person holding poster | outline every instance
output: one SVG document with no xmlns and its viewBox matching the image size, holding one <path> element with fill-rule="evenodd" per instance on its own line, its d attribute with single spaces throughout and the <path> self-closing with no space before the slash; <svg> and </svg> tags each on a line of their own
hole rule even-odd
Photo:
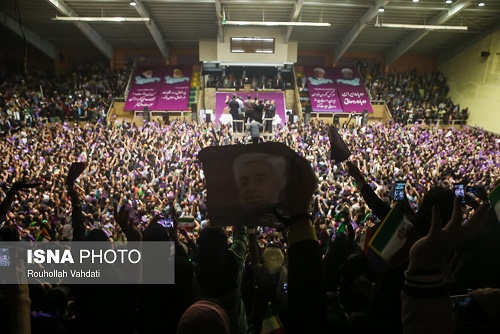
<svg viewBox="0 0 500 334">
<path fill-rule="evenodd" d="M 207 207 L 210 212 L 210 223 L 214 226 L 223 226 L 247 224 L 251 226 L 259 225 L 280 228 L 284 227 L 283 218 L 290 216 L 294 208 L 288 205 L 287 189 L 296 183 L 300 183 L 305 175 L 290 177 L 295 174 L 297 164 L 305 164 L 309 166 L 307 160 L 299 155 L 284 144 L 275 142 L 267 142 L 256 145 L 235 145 L 206 147 L 200 151 L 198 156 L 203 165 L 203 170 L 207 183 Z"/>
</svg>

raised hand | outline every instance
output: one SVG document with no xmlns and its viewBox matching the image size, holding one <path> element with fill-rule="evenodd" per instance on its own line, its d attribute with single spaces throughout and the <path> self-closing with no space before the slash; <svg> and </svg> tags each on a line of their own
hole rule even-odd
<svg viewBox="0 0 500 334">
<path fill-rule="evenodd" d="M 431 227 L 428 234 L 417 241 L 412 247 L 410 251 L 410 261 L 408 269 L 409 272 L 428 271 L 441 271 L 445 265 L 448 257 L 458 246 L 475 235 L 483 228 L 487 221 L 486 216 L 489 207 L 489 203 L 483 203 L 476 211 L 470 220 L 462 224 L 463 220 L 463 213 L 460 198 L 456 198 L 454 204 L 454 210 L 451 218 L 444 228 L 442 228 L 441 217 L 439 209 L 433 206 Z"/>
<path fill-rule="evenodd" d="M 73 186 L 75 181 L 81 174 L 85 169 L 88 165 L 84 162 L 74 162 L 70 167 L 66 181 L 66 185 L 69 187 Z"/>
<path fill-rule="evenodd" d="M 187 238 L 188 238 L 188 233 L 185 228 L 180 228 L 179 231 L 180 234 Z"/>
<path fill-rule="evenodd" d="M 172 240 L 178 242 L 178 227 L 179 225 L 178 220 L 178 216 L 175 210 L 172 209 L 170 210 L 171 214 L 173 223 L 171 228 L 167 228 L 167 231 L 171 239 Z"/>
<path fill-rule="evenodd" d="M 21 181 L 16 181 L 12 186 L 10 190 L 15 192 L 26 189 L 33 189 L 43 184 L 40 182 L 35 182 L 28 180 L 19 180 Z"/>
<path fill-rule="evenodd" d="M 132 208 L 127 205 L 122 205 L 118 212 L 116 205 L 114 208 L 114 217 L 116 222 L 124 233 L 129 241 L 142 241 L 142 235 L 135 225 L 133 219 Z"/>
<path fill-rule="evenodd" d="M 317 187 L 318 181 L 307 160 L 299 158 L 291 162 L 289 180 L 292 180 L 286 184 L 286 194 L 289 207 L 290 215 L 293 216 L 297 214 L 308 213 L 309 205 L 312 199 L 312 196 Z"/>
<path fill-rule="evenodd" d="M 353 162 L 349 161 L 347 161 L 346 164 L 349 175 L 354 178 L 356 182 L 358 182 L 362 180 L 364 180 L 364 176 L 359 169 Z"/>
</svg>

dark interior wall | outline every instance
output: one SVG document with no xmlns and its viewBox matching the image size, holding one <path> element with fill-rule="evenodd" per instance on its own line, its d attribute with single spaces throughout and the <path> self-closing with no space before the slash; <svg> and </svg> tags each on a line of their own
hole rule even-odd
<svg viewBox="0 0 500 334">
<path fill-rule="evenodd" d="M 170 64 L 174 65 L 189 64 L 197 64 L 199 57 L 198 50 L 172 50 L 169 59 L 165 60 L 158 49 L 115 49 L 113 59 L 109 60 L 95 48 L 79 49 L 61 49 L 58 53 L 58 59 L 53 60 L 42 52 L 28 44 L 28 68 L 54 68 L 58 71 L 63 71 L 70 68 L 72 64 L 93 63 L 105 63 L 115 68 L 122 68 L 129 62 L 148 64 Z M 395 70 L 402 71 L 409 71 L 416 68 L 419 73 L 430 73 L 437 69 L 436 57 L 428 56 L 404 55 L 388 66 L 385 63 L 384 54 L 354 53 L 347 52 L 338 64 L 356 63 L 356 61 L 379 62 L 382 69 L 389 71 Z M 4 66 L 8 63 L 23 64 L 25 49 L 23 40 L 5 27 L 0 27 L 0 33 L 5 43 L 0 44 L 0 61 Z M 298 51 L 296 66 L 334 66 L 331 52 L 327 51 Z"/>
<path fill-rule="evenodd" d="M 0 25 L 0 34 L 1 38 L 0 49 L 0 66 L 5 69 L 10 69 L 18 71 L 24 71 L 24 66 L 26 55 L 26 49 L 27 51 L 27 63 L 28 73 L 30 69 L 45 69 L 47 68 L 54 69 L 54 60 L 47 55 L 30 44 L 29 43 L 25 46 L 23 39 L 4 26 Z"/>
<path fill-rule="evenodd" d="M 56 71 L 61 72 L 71 69 L 73 65 L 88 64 L 103 64 L 109 67 L 110 62 L 105 55 L 95 48 L 88 48 L 84 49 L 74 48 L 60 49 L 58 53 L 58 58 L 55 62 Z"/>
</svg>

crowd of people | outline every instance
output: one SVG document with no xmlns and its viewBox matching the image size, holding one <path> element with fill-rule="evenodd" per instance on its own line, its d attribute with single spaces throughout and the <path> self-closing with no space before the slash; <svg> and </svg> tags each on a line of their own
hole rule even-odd
<svg viewBox="0 0 500 334">
<path fill-rule="evenodd" d="M 102 230 L 109 240 L 123 240 L 122 230 L 114 218 L 114 206 L 127 204 L 135 210 L 138 230 L 145 231 L 157 213 L 174 210 L 179 217 L 193 217 L 199 227 L 181 238 L 189 255 L 196 262 L 197 252 L 189 246 L 189 239 L 196 239 L 209 220 L 206 203 L 205 180 L 201 164 L 197 160 L 197 152 L 204 147 L 232 143 L 230 127 L 175 121 L 168 125 L 153 123 L 142 126 L 117 121 L 105 127 L 102 123 L 85 124 L 52 123 L 36 128 L 26 128 L 15 134 L 2 138 L 2 164 L 0 173 L 3 196 L 16 181 L 26 178 L 42 184 L 28 193 L 19 193 L 5 219 L 5 226 L 15 226 L 23 240 L 72 240 L 72 205 L 66 190 L 65 179 L 72 161 L 85 161 L 88 167 L 76 184 L 81 196 L 86 235 L 97 229 Z M 413 209 L 417 209 L 424 195 L 435 186 L 450 188 L 454 183 L 462 182 L 490 190 L 499 174 L 500 162 L 498 156 L 500 140 L 497 136 L 475 128 L 441 130 L 422 126 L 402 127 L 396 123 L 387 125 L 375 124 L 364 127 L 350 127 L 340 132 L 352 152 L 351 159 L 366 178 L 366 182 L 387 206 L 391 203 L 391 188 L 395 180 L 406 181 L 407 200 Z M 279 128 L 273 140 L 285 143 L 308 161 L 319 181 L 313 196 L 312 213 L 325 258 L 330 259 L 328 250 L 339 226 L 345 219 L 353 223 L 352 238 L 358 238 L 361 232 L 381 219 L 367 204 L 345 166 L 332 165 L 329 155 L 330 147 L 326 124 L 313 123 Z M 254 242 L 261 247 L 268 243 L 284 243 L 275 232 L 266 228 L 257 231 Z"/>
<path fill-rule="evenodd" d="M 267 132 L 272 132 L 272 123 L 276 113 L 276 101 L 273 100 L 253 98 L 249 94 L 244 101 L 234 93 L 231 98 L 231 100 L 227 94 L 225 103 L 227 104 L 227 109 L 223 112 L 231 114 L 233 120 L 237 120 L 242 121 L 248 128 L 250 122 L 254 121 L 260 124 L 260 128 Z M 235 124 L 234 127 L 238 132 L 242 132 L 243 128 L 240 124 Z M 253 131 L 253 137 L 259 139 L 259 131 Z M 265 122 L 262 120 L 267 119 Z"/>
<path fill-rule="evenodd" d="M 266 75 L 266 74 L 247 76 L 245 71 L 243 71 L 240 76 L 232 73 L 226 74 L 208 74 L 206 81 L 206 86 L 213 88 L 238 89 L 243 89 L 245 85 L 249 85 L 252 90 L 277 89 L 284 89 L 292 83 L 287 77 L 289 76 L 278 73 L 274 75 Z"/>
<path fill-rule="evenodd" d="M 3 138 L 2 166 L 0 171 L 2 190 L 6 190 L 23 175 L 45 180 L 43 186 L 35 192 L 40 202 L 53 201 L 59 209 L 58 216 L 64 218 L 70 208 L 60 200 L 64 197 L 64 178 L 72 161 L 87 161 L 89 167 L 80 185 L 86 194 L 89 210 L 95 221 L 109 219 L 112 215 L 111 206 L 119 194 L 128 199 L 136 209 L 148 212 L 172 197 L 186 215 L 191 215 L 201 222 L 205 219 L 203 173 L 196 157 L 199 150 L 207 146 L 228 144 L 237 141 L 244 143 L 248 140 L 240 137 L 234 140 L 229 126 L 198 124 L 174 121 L 169 125 L 152 123 L 142 126 L 116 121 L 108 126 L 98 123 L 88 123 L 84 126 L 66 123 L 52 123 L 36 128 L 24 128 L 19 132 Z M 407 181 L 406 191 L 411 205 L 415 208 L 424 193 L 432 186 L 443 185 L 449 187 L 455 183 L 465 183 L 472 186 L 480 185 L 490 189 L 499 172 L 499 137 L 482 130 L 473 128 L 443 130 L 419 126 L 406 128 L 394 123 L 390 125 L 375 124 L 365 127 L 351 127 L 340 130 L 353 155 L 353 159 L 382 200 L 389 202 L 391 188 L 395 180 Z M 340 200 L 349 204 L 353 200 L 359 204 L 355 206 L 358 212 L 363 201 L 345 171 L 338 166 L 330 164 L 327 125 L 314 122 L 310 124 L 278 128 L 273 141 L 283 142 L 309 161 L 321 181 L 315 199 L 314 215 L 331 219 Z M 97 216 L 97 208 L 104 203 L 109 203 Z M 42 215 L 50 214 L 43 210 Z"/>
<path fill-rule="evenodd" d="M 69 120 L 73 121 L 80 120 L 96 121 L 100 119 L 105 119 L 113 97 L 123 97 L 131 70 L 131 66 L 123 70 L 113 71 L 103 66 L 95 65 L 80 65 L 73 68 L 65 74 L 57 74 L 51 71 L 45 70 L 34 71 L 27 76 L 18 75 L 5 71 L 0 72 L 2 83 L 0 90 L 0 103 L 1 115 L 0 134 L 4 134 L 12 130 L 16 130 L 25 125 L 29 126 L 36 126 L 40 121 L 49 122 L 56 120 L 62 121 Z"/>
<path fill-rule="evenodd" d="M 435 123 L 438 118 L 445 124 L 449 124 L 453 121 L 460 120 L 461 124 L 465 124 L 469 116 L 469 112 L 468 108 L 461 108 L 460 104 L 456 103 L 448 96 L 449 88 L 446 77 L 440 72 L 436 72 L 426 75 L 418 74 L 416 70 L 408 72 L 400 72 L 395 70 L 385 73 L 380 70 L 380 64 L 371 64 L 360 62 L 358 65 L 365 80 L 365 85 L 373 100 L 382 100 L 386 102 L 390 112 L 395 120 L 404 124 L 410 123 L 419 120 L 423 120 Z"/>
<path fill-rule="evenodd" d="M 6 332 L 33 333 L 147 333 L 162 331 L 168 333 L 259 333 L 269 330 L 267 316 L 272 309 L 288 333 L 418 332 L 436 330 L 448 333 L 455 327 L 446 292 L 467 295 L 469 289 L 480 289 L 469 295 L 473 301 L 472 317 L 461 329 L 498 331 L 498 309 L 500 224 L 493 211 L 480 204 L 500 176 L 500 137 L 472 127 L 441 129 L 428 124 L 404 126 L 397 122 L 351 125 L 338 131 L 351 151 L 350 162 L 335 165 L 330 156 L 329 125 L 316 121 L 277 126 L 270 141 L 285 143 L 301 157 L 293 187 L 287 187 L 292 212 L 285 233 L 266 227 L 248 228 L 241 226 L 219 229 L 210 225 L 205 173 L 197 157 L 200 150 L 207 147 L 250 143 L 252 138 L 234 137 L 230 125 L 199 124 L 177 119 L 167 124 L 152 122 L 139 126 L 112 118 L 84 124 L 64 121 L 46 123 L 34 117 L 31 125 L 5 131 L 1 137 L 0 194 L 1 240 L 46 241 L 119 240 L 176 241 L 175 285 L 147 286 L 83 286 L 39 284 L 14 290 L 1 286 L 3 301 L 2 323 Z M 405 210 L 421 238 L 403 265 L 378 273 L 361 250 L 363 233 L 378 226 L 389 214 L 393 199 L 394 181 L 405 181 Z M 4 87 L 4 111 L 19 103 L 40 106 L 40 95 L 21 92 L 12 81 Z M 191 230 L 178 228 L 177 218 L 172 229 L 157 224 L 158 218 L 169 213 L 178 218 L 192 217 L 195 225 Z M 455 182 L 474 186 L 478 193 L 468 195 L 466 209 L 462 212 L 452 189 Z M 117 73 L 123 84 L 104 85 L 98 90 L 108 97 L 125 85 L 125 76 Z M 68 181 L 72 162 L 83 162 L 87 168 L 78 178 Z M 442 269 L 453 253 L 449 271 Z M 468 218 L 462 225 L 462 215 Z"/>
</svg>

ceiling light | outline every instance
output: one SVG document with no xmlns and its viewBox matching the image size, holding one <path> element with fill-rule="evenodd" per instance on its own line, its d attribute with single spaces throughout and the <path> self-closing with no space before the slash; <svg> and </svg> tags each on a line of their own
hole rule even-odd
<svg viewBox="0 0 500 334">
<path fill-rule="evenodd" d="M 413 0 L 414 3 L 415 1 L 415 3 L 420 1 L 418 0 Z"/>
<path fill-rule="evenodd" d="M 454 1 L 450 0 L 446 0 L 445 2 L 446 4 L 450 4 Z"/>
<path fill-rule="evenodd" d="M 132 0 L 132 2 L 131 0 L 129 4 L 131 5 L 129 6 L 136 6 L 137 5 L 136 1 Z"/>
<path fill-rule="evenodd" d="M 247 26 L 307 26 L 324 27 L 328 27 L 332 25 L 330 23 L 312 22 L 273 22 L 267 21 L 269 22 L 253 21 L 228 21 L 222 20 L 222 24 L 224 25 Z"/>
<path fill-rule="evenodd" d="M 81 22 L 134 22 L 150 22 L 150 18 L 128 17 L 81 17 L 77 16 L 63 17 L 57 16 L 51 19 L 54 20 L 62 21 Z"/>
<path fill-rule="evenodd" d="M 263 63 L 265 62 L 260 63 L 254 62 L 256 63 L 247 62 L 249 63 L 233 62 L 222 62 L 221 61 L 220 66 L 224 66 L 228 67 L 233 66 L 242 66 L 269 67 L 280 67 L 284 65 L 284 63 Z"/>
<path fill-rule="evenodd" d="M 375 25 L 377 27 L 397 28 L 412 29 L 436 30 L 468 30 L 468 26 L 451 26 L 431 25 L 427 25 L 405 24 L 394 24 L 384 23 L 380 23 Z"/>
<path fill-rule="evenodd" d="M 378 10 L 378 12 L 382 13 L 383 12 L 385 11 L 384 7 L 380 7 Z"/>
<path fill-rule="evenodd" d="M 481 2 L 477 5 L 481 7 L 485 6 L 485 3 L 484 2 Z"/>
<path fill-rule="evenodd" d="M 268 42 L 272 42 L 275 40 L 271 38 L 249 37 L 231 37 L 232 41 L 254 41 L 261 42 L 259 41 Z"/>
</svg>

